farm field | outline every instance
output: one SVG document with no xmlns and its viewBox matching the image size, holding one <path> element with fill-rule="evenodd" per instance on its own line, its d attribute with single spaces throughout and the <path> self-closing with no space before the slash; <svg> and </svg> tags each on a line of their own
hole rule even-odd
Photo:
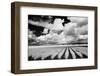
<svg viewBox="0 0 100 76">
<path fill-rule="evenodd" d="M 88 58 L 88 48 L 87 44 L 82 44 L 80 45 L 63 45 L 59 46 L 61 45 L 57 46 L 47 46 L 43 47 L 41 46 L 39 47 L 29 46 L 28 49 L 29 50 L 28 55 L 29 56 L 28 59 L 29 61 L 36 60 L 51 60 L 66 59 L 79 59 Z"/>
</svg>

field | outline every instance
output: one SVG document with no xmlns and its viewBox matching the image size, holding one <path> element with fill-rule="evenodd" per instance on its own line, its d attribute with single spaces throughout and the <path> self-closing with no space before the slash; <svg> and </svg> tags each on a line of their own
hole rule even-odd
<svg viewBox="0 0 100 76">
<path fill-rule="evenodd" d="M 79 59 L 88 58 L 88 48 L 87 44 L 81 44 L 79 45 L 65 45 L 51 46 L 44 46 L 46 47 L 42 46 L 38 47 L 39 46 L 35 47 L 37 46 L 29 46 L 28 49 L 28 57 L 29 55 L 28 59 L 29 61 L 36 60 L 53 60 L 57 59 L 55 60 L 62 59 Z"/>
</svg>

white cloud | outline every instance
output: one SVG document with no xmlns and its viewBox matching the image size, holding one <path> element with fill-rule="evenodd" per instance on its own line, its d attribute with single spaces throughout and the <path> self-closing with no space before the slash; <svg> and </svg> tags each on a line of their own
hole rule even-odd
<svg viewBox="0 0 100 76">
<path fill-rule="evenodd" d="M 71 17 L 73 16 L 67 18 L 72 22 L 75 23 L 79 24 L 77 25 L 80 26 L 88 24 L 88 18 L 86 17 Z"/>
<path fill-rule="evenodd" d="M 28 23 L 34 25 L 38 25 L 39 27 L 39 22 L 31 20 L 28 20 Z"/>
<path fill-rule="evenodd" d="M 59 18 L 58 18 L 54 20 L 54 24 L 53 24 L 46 22 L 42 22 L 30 20 L 28 20 L 28 23 L 36 26 L 40 26 L 44 27 L 48 29 L 55 30 L 63 30 L 63 25 L 62 24 L 64 20 L 62 20 Z"/>
<path fill-rule="evenodd" d="M 38 39 L 36 40 L 43 41 L 46 43 L 57 43 L 59 38 L 59 37 L 60 36 L 55 33 L 50 34 L 52 33 L 50 33 L 46 35 L 41 35 L 41 36 L 36 38 Z"/>
<path fill-rule="evenodd" d="M 48 29 L 46 28 L 45 28 L 42 33 L 45 34 L 49 33 L 48 32 Z"/>
<path fill-rule="evenodd" d="M 55 42 L 60 44 L 61 43 L 69 43 L 73 41 L 75 41 L 79 39 L 87 39 L 88 37 L 88 21 L 86 17 L 69 17 L 67 18 L 71 20 L 71 22 L 64 25 L 66 26 L 63 26 L 62 24 L 63 20 L 58 18 L 59 19 L 55 19 L 54 24 L 52 24 L 41 22 L 42 23 L 36 22 L 32 22 L 30 23 L 36 24 L 36 25 L 45 27 L 44 31 L 42 32 L 47 33 L 49 28 L 50 30 L 51 28 L 51 31 L 48 33 L 50 34 L 44 35 L 42 35 L 39 37 L 36 38 L 41 41 L 48 42 L 48 43 L 51 42 Z M 63 32 L 59 34 L 56 33 L 58 32 L 53 32 L 52 30 L 58 31 L 61 30 L 63 30 Z"/>
<path fill-rule="evenodd" d="M 63 31 L 59 36 L 58 43 L 69 43 L 76 40 L 78 38 L 73 35 L 65 35 Z"/>
<path fill-rule="evenodd" d="M 87 39 L 88 37 L 88 25 L 86 21 L 88 21 L 87 18 L 81 17 L 70 17 L 68 18 L 72 21 L 69 23 L 65 24 L 64 30 L 64 34 L 65 34 L 67 39 L 71 39 L 68 41 L 79 39 Z M 85 24 L 85 25 L 84 26 L 84 24 Z"/>
<path fill-rule="evenodd" d="M 28 20 L 28 23 L 33 25 L 38 26 L 50 28 L 51 26 L 52 25 L 47 22 L 42 22 L 38 21 Z"/>
<path fill-rule="evenodd" d="M 65 21 L 59 18 L 58 18 L 54 20 L 54 24 L 53 25 L 52 30 L 63 30 L 63 28 L 64 28 L 62 24 L 62 23 Z"/>
<path fill-rule="evenodd" d="M 77 34 L 80 35 L 87 35 L 88 33 L 88 18 L 86 17 L 68 17 L 68 20 L 69 18 L 71 22 L 69 24 L 65 24 L 68 25 L 67 27 L 66 25 L 66 28 L 68 28 L 69 25 L 69 28 L 70 27 L 68 32 L 70 33 L 68 34 L 72 33 L 72 31 L 69 31 L 72 30 L 73 30 L 74 33 L 75 31 L 76 36 Z M 76 23 L 76 24 L 75 25 L 75 23 Z M 66 30 L 67 30 L 67 29 L 66 29 Z"/>
<path fill-rule="evenodd" d="M 67 24 L 65 24 L 64 29 L 64 34 L 67 35 L 75 35 L 75 29 L 77 25 L 77 23 L 73 23 L 71 22 Z"/>
<path fill-rule="evenodd" d="M 87 35 L 88 33 L 88 25 L 84 25 L 81 27 L 77 27 L 75 30 L 77 34 L 83 35 Z"/>
<path fill-rule="evenodd" d="M 78 39 L 88 39 L 88 35 L 78 35 Z"/>
</svg>

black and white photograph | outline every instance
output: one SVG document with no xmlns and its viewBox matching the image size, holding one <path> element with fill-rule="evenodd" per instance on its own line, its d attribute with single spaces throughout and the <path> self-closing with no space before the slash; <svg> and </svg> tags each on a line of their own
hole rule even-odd
<svg viewBox="0 0 100 76">
<path fill-rule="evenodd" d="M 84 59 L 88 58 L 88 17 L 82 16 L 60 16 L 44 15 L 33 15 L 29 14 L 28 17 L 28 61 L 43 60 L 54 60 L 71 59 Z"/>
<path fill-rule="evenodd" d="M 98 18 L 97 17 L 97 7 L 91 6 L 71 5 L 50 4 L 44 3 L 21 2 L 20 2 L 15 2 L 11 4 L 11 52 L 11 72 L 17 74 L 33 73 L 52 72 L 68 71 L 81 70 L 93 69 L 97 69 L 97 64 L 98 58 L 97 60 L 98 55 L 97 46 L 98 42 L 97 35 L 98 30 L 96 29 L 98 28 L 97 25 Z"/>
</svg>

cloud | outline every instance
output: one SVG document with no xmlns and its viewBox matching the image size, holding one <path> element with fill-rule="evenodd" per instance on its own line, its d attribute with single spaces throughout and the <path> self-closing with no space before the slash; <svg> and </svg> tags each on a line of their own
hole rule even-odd
<svg viewBox="0 0 100 76">
<path fill-rule="evenodd" d="M 28 20 L 28 23 L 32 25 L 38 26 L 45 27 L 48 25 L 48 22 L 43 22 L 31 20 Z"/>
<path fill-rule="evenodd" d="M 36 38 L 39 39 L 37 40 L 43 41 L 47 43 L 53 43 L 51 42 L 58 43 L 69 43 L 73 41 L 75 41 L 79 39 L 87 39 L 88 37 L 88 21 L 87 17 L 68 17 L 68 20 L 69 18 L 71 22 L 70 22 L 64 25 L 66 26 L 63 26 L 62 24 L 63 20 L 58 18 L 56 20 L 55 18 L 54 24 L 51 24 L 47 22 L 37 22 L 28 20 L 30 21 L 28 22 L 34 25 L 45 27 L 44 31 L 42 32 L 47 33 L 45 34 L 47 35 L 42 35 Z M 52 31 L 52 30 L 58 31 L 61 30 L 63 30 L 62 33 L 58 34 Z M 48 35 L 47 32 L 48 34 L 48 28 L 49 30 L 50 28 L 51 32 L 50 31 Z"/>
<path fill-rule="evenodd" d="M 78 35 L 78 39 L 88 39 L 88 35 Z"/>
<path fill-rule="evenodd" d="M 37 40 L 39 40 L 41 42 L 42 41 L 46 43 L 57 43 L 59 38 L 59 37 L 60 36 L 55 33 L 50 34 L 52 33 L 50 33 L 46 35 L 42 35 L 38 37 L 37 36 Z"/>
<path fill-rule="evenodd" d="M 88 18 L 86 17 L 74 17 L 70 16 L 72 17 L 68 17 L 69 20 L 74 23 L 77 23 L 78 26 L 82 26 L 88 24 Z"/>
<path fill-rule="evenodd" d="M 75 35 L 75 29 L 77 25 L 77 23 L 73 23 L 71 22 L 67 24 L 65 24 L 64 29 L 64 34 L 67 35 Z"/>
<path fill-rule="evenodd" d="M 64 30 L 64 34 L 66 35 L 67 39 L 68 37 L 73 40 L 78 39 L 76 40 L 81 39 L 87 39 L 88 37 L 88 22 L 87 17 L 68 17 L 68 20 L 69 18 L 71 22 L 70 22 L 66 24 L 65 25 Z"/>
<path fill-rule="evenodd" d="M 76 40 L 78 38 L 74 36 L 76 35 L 65 35 L 65 33 L 63 31 L 59 36 L 58 43 L 69 43 Z"/>
<path fill-rule="evenodd" d="M 75 34 L 78 34 L 79 35 L 80 34 L 80 35 L 85 35 L 86 34 L 87 35 L 88 34 L 88 18 L 87 17 L 68 17 L 69 20 L 72 21 L 69 24 L 66 24 L 66 28 L 69 28 L 70 30 L 73 30 L 73 32 L 75 32 Z M 72 33 L 71 31 L 69 31 L 69 34 Z M 76 24 L 75 23 L 76 23 Z M 70 27 L 70 28 L 69 27 Z M 67 30 L 67 29 L 66 29 Z"/>
<path fill-rule="evenodd" d="M 85 35 L 89 34 L 88 33 L 88 25 L 84 25 L 81 27 L 77 27 L 75 30 L 76 34 Z"/>
<path fill-rule="evenodd" d="M 28 23 L 34 25 L 39 25 L 39 22 L 31 20 L 28 20 Z"/>
<path fill-rule="evenodd" d="M 59 18 L 56 18 L 54 21 L 53 28 L 52 26 L 51 30 L 59 30 L 57 31 L 62 30 L 63 30 L 63 24 L 61 24 L 65 21 Z"/>
<path fill-rule="evenodd" d="M 60 19 L 61 18 L 57 18 L 53 21 L 55 22 L 52 24 L 48 22 L 45 22 L 41 21 L 43 22 L 38 21 L 28 20 L 28 23 L 33 25 L 38 26 L 44 27 L 48 29 L 55 30 L 62 30 L 63 29 L 63 25 L 62 24 L 64 20 Z"/>
</svg>

